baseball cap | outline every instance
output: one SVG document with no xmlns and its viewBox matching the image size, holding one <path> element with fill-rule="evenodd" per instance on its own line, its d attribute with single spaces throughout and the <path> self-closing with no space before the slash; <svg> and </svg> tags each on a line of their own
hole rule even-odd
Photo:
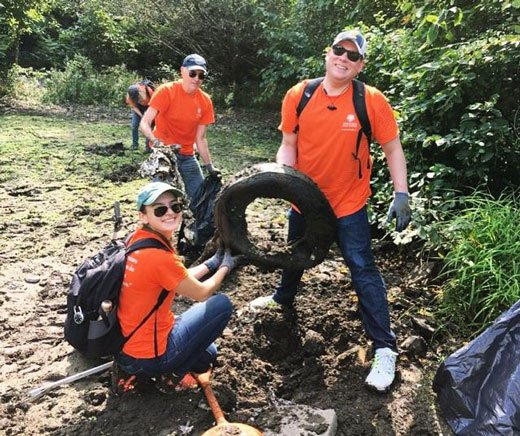
<svg viewBox="0 0 520 436">
<path fill-rule="evenodd" d="M 191 54 L 187 56 L 186 56 L 184 60 L 183 61 L 182 66 L 188 69 L 189 70 L 201 70 L 207 73 L 207 67 L 206 60 L 201 56 L 197 54 Z"/>
<path fill-rule="evenodd" d="M 134 99 L 138 99 L 139 97 L 139 88 L 136 84 L 129 86 L 128 90 L 128 94 L 130 98 Z"/>
<path fill-rule="evenodd" d="M 155 202 L 159 196 L 166 192 L 171 191 L 175 197 L 181 197 L 183 200 L 185 197 L 183 191 L 173 186 L 163 182 L 151 182 L 142 188 L 138 195 L 136 200 L 137 210 L 141 210 L 143 206 L 151 204 Z"/>
<path fill-rule="evenodd" d="M 336 36 L 334 40 L 333 45 L 335 45 L 343 41 L 352 41 L 355 45 L 359 53 L 364 57 L 365 57 L 367 50 L 367 43 L 360 31 L 356 30 L 348 30 L 340 33 Z"/>
</svg>

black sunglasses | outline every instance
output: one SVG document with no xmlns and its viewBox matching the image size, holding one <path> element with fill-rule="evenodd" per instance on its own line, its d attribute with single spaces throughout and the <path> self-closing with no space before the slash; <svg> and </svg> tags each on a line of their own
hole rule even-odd
<svg viewBox="0 0 520 436">
<path fill-rule="evenodd" d="M 195 78 L 197 75 L 199 80 L 204 80 L 206 76 L 207 75 L 203 72 L 205 71 L 190 70 L 189 73 L 189 77 L 191 78 Z"/>
<path fill-rule="evenodd" d="M 159 218 L 163 216 L 167 213 L 168 209 L 171 209 L 174 213 L 178 213 L 182 212 L 183 208 L 183 204 L 181 203 L 173 203 L 168 206 L 166 205 L 162 205 L 155 208 L 153 210 L 154 215 Z"/>
<path fill-rule="evenodd" d="M 364 57 L 359 53 L 354 51 L 346 50 L 343 46 L 339 45 L 335 45 L 331 47 L 333 52 L 335 56 L 341 56 L 346 53 L 349 60 L 353 62 L 357 62 Z"/>
</svg>

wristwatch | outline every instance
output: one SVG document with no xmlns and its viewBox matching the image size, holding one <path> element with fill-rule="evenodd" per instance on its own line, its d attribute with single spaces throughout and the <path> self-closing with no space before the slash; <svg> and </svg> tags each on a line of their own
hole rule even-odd
<svg viewBox="0 0 520 436">
<path fill-rule="evenodd" d="M 158 138 L 155 138 L 152 142 L 155 147 L 159 146 L 161 142 Z"/>
</svg>

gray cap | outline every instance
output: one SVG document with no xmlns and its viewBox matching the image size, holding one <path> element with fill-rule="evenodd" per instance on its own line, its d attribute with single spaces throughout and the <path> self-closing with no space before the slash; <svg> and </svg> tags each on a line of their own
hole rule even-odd
<svg viewBox="0 0 520 436">
<path fill-rule="evenodd" d="M 364 57 L 365 57 L 368 48 L 367 43 L 360 31 L 356 30 L 348 30 L 340 33 L 336 36 L 334 40 L 333 45 L 335 45 L 343 41 L 352 41 L 355 45 L 359 53 Z"/>
</svg>

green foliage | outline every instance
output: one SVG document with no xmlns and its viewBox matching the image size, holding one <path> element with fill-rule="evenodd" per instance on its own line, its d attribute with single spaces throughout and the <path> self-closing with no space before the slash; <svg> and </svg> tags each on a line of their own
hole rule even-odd
<svg viewBox="0 0 520 436">
<path fill-rule="evenodd" d="M 21 38 L 25 35 L 29 35 L 33 33 L 35 28 L 40 22 L 44 21 L 44 15 L 48 10 L 50 3 L 49 1 L 30 0 L 3 0 L 0 4 L 0 70 L 4 71 L 10 68 L 10 63 L 17 63 L 19 56 Z"/>
<path fill-rule="evenodd" d="M 496 200 L 483 194 L 475 194 L 464 200 L 465 210 L 454 216 L 452 220 L 446 223 L 442 234 L 449 250 L 444 259 L 445 265 L 444 274 L 448 281 L 440 300 L 440 313 L 446 321 L 454 322 L 463 330 L 472 331 L 475 335 L 482 330 L 503 311 L 508 308 L 520 298 L 520 234 L 517 229 L 520 218 L 519 199 L 517 195 L 505 195 Z"/>
<path fill-rule="evenodd" d="M 129 85 L 139 80 L 134 74 L 127 71 L 124 66 L 108 67 L 99 72 L 95 70 L 89 59 L 82 55 L 76 55 L 67 65 L 65 71 L 51 70 L 47 84 L 47 93 L 44 100 L 57 104 L 72 104 L 118 106 L 122 105 Z"/>
<path fill-rule="evenodd" d="M 69 10 L 71 22 L 59 32 L 59 45 L 65 48 L 63 58 L 71 57 L 75 54 L 81 54 L 88 58 L 95 67 L 101 67 L 125 63 L 138 44 L 138 38 L 133 32 L 136 25 L 135 20 L 129 20 L 108 11 L 104 6 L 104 2 L 92 1 L 83 3 L 80 8 L 73 11 Z"/>
<path fill-rule="evenodd" d="M 37 105 L 42 100 L 46 90 L 44 86 L 45 81 L 48 75 L 45 71 L 37 71 L 31 68 L 23 68 L 16 64 L 14 64 L 7 73 L 6 79 L 3 83 L 5 88 L 0 94 L 12 99 L 19 101 L 22 101 Z"/>
</svg>

